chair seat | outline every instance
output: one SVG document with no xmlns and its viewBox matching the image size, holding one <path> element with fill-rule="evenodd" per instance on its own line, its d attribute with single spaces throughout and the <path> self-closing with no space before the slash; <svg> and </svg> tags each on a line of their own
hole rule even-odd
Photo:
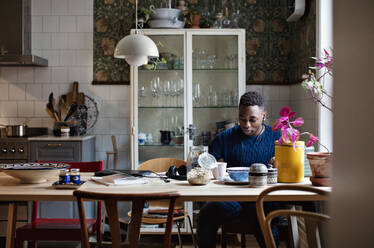
<svg viewBox="0 0 374 248">
<path fill-rule="evenodd" d="M 35 224 L 30 223 L 23 226 L 17 229 L 17 232 L 29 231 L 33 231 L 37 232 L 38 229 L 48 230 L 49 229 L 56 231 L 57 230 L 80 230 L 80 223 L 79 219 L 39 219 L 37 223 Z M 96 220 L 97 219 L 87 219 L 87 227 L 90 229 L 95 224 Z"/>
<path fill-rule="evenodd" d="M 156 217 L 153 218 L 149 217 L 142 217 L 141 219 L 141 223 L 146 224 L 165 224 L 167 221 L 167 216 L 164 217 L 166 218 Z M 182 220 L 189 215 L 186 213 L 182 214 L 184 215 L 178 216 L 173 217 L 173 221 L 177 221 Z M 130 212 L 129 210 L 128 215 L 131 219 L 131 211 Z"/>
</svg>

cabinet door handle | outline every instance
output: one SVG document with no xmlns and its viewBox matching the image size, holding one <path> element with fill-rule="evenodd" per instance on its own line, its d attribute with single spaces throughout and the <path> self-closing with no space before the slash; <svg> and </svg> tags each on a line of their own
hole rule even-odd
<svg viewBox="0 0 374 248">
<path fill-rule="evenodd" d="M 46 146 L 51 147 L 60 147 L 63 145 L 61 144 L 49 144 Z"/>
</svg>

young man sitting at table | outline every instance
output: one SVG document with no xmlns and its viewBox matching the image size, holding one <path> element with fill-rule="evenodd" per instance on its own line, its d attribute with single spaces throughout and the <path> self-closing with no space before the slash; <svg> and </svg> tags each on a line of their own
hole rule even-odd
<svg viewBox="0 0 374 248">
<path fill-rule="evenodd" d="M 240 126 L 236 126 L 221 133 L 213 140 L 209 147 L 209 151 L 216 159 L 227 162 L 227 167 L 242 166 L 249 166 L 254 163 L 260 163 L 267 164 L 273 162 L 274 154 L 274 142 L 280 138 L 280 132 L 273 132 L 271 127 L 265 124 L 266 113 L 264 109 L 264 101 L 261 95 L 256 92 L 247 92 L 241 96 L 239 107 L 239 120 Z M 216 247 L 217 231 L 224 223 L 229 222 L 235 219 L 245 220 L 255 225 L 255 235 L 260 247 L 265 247 L 263 236 L 257 219 L 255 202 L 207 202 L 201 209 L 198 218 L 198 224 L 197 231 L 199 247 L 204 248 Z M 279 207 L 278 203 L 267 203 L 265 206 L 265 212 Z M 277 243 L 278 231 L 276 225 L 273 225 L 272 230 Z"/>
</svg>

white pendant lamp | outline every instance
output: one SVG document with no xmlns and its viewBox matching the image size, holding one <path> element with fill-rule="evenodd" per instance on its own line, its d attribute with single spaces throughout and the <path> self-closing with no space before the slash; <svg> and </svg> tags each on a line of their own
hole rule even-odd
<svg viewBox="0 0 374 248">
<path fill-rule="evenodd" d="M 118 42 L 115 49 L 114 54 L 115 58 L 125 59 L 128 64 L 132 66 L 139 66 L 148 63 L 148 58 L 159 57 L 159 53 L 156 44 L 148 37 L 139 33 L 137 27 L 138 20 L 137 19 L 137 7 L 138 1 L 136 0 L 135 5 L 136 3 L 136 29 L 134 34 L 127 35 Z"/>
</svg>

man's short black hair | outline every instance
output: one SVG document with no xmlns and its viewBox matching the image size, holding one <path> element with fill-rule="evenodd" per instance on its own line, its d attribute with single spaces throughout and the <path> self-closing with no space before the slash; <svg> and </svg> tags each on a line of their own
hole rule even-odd
<svg viewBox="0 0 374 248">
<path fill-rule="evenodd" d="M 240 99 L 240 105 L 249 106 L 256 106 L 256 105 L 263 108 L 264 106 L 264 102 L 263 98 L 260 93 L 253 91 L 249 91 L 242 95 Z"/>
</svg>

